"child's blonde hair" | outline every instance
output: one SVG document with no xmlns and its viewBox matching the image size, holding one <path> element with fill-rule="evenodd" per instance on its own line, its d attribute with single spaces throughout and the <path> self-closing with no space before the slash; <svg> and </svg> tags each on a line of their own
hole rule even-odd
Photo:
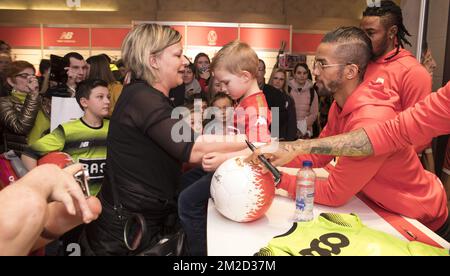
<svg viewBox="0 0 450 276">
<path fill-rule="evenodd" d="M 255 51 L 247 44 L 236 40 L 226 45 L 215 55 L 211 64 L 211 70 L 213 71 L 222 69 L 227 71 L 235 75 L 241 74 L 243 70 L 244 71 L 248 71 L 252 76 L 252 77 L 256 78 L 258 69 L 259 61 L 258 57 Z"/>
</svg>

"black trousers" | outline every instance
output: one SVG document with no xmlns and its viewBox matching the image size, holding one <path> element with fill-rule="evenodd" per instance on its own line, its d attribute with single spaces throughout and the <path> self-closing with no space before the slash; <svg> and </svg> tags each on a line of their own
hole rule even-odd
<svg viewBox="0 0 450 276">
<path fill-rule="evenodd" d="M 125 219 L 120 219 L 112 204 L 111 204 L 105 200 L 99 194 L 99 198 L 102 204 L 102 212 L 97 220 L 86 226 L 80 238 L 80 244 L 83 256 L 121 256 L 134 255 L 134 252 L 132 252 L 126 247 L 123 235 L 127 218 L 133 214 L 126 210 L 122 210 Z M 164 232 L 165 223 L 170 211 L 168 208 L 167 212 L 161 212 L 158 216 L 148 217 L 144 216 L 147 229 L 146 234 L 142 239 L 140 248 L 146 248 L 157 242 L 158 237 Z"/>
</svg>

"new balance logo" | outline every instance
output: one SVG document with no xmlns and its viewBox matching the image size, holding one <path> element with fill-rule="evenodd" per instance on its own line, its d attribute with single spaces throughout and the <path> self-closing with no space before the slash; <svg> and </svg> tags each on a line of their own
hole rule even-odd
<svg viewBox="0 0 450 276">
<path fill-rule="evenodd" d="M 71 40 L 73 38 L 74 34 L 73 32 L 62 32 L 60 38 L 58 39 L 63 40 Z"/>
<path fill-rule="evenodd" d="M 81 142 L 79 149 L 80 147 L 80 149 L 83 148 L 88 148 L 89 146 L 89 142 L 88 141 L 86 142 Z"/>
</svg>

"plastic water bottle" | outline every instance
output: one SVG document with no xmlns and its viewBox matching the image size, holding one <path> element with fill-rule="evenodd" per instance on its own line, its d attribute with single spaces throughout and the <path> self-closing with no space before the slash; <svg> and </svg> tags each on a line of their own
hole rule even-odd
<svg viewBox="0 0 450 276">
<path fill-rule="evenodd" d="M 303 168 L 298 171 L 296 181 L 297 188 L 296 189 L 296 203 L 295 220 L 303 222 L 313 220 L 314 218 L 313 210 L 314 206 L 315 183 L 316 177 L 314 170 L 313 172 L 312 165 L 313 165 L 311 161 L 303 161 Z"/>
</svg>

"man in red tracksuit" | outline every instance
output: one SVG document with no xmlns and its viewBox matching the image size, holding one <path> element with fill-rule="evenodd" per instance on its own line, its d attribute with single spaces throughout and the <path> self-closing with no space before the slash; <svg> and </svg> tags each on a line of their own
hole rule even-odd
<svg viewBox="0 0 450 276">
<path fill-rule="evenodd" d="M 293 153 L 296 155 L 307 154 L 327 154 L 337 156 L 349 156 L 353 157 L 370 156 L 372 155 L 377 156 L 393 153 L 404 148 L 422 143 L 432 137 L 448 134 L 450 134 L 450 81 L 446 86 L 431 94 L 413 107 L 402 112 L 395 118 L 382 123 L 375 124 L 344 134 L 318 139 L 279 143 L 280 150 L 274 152 L 269 145 L 261 148 L 256 151 L 249 160 L 255 159 L 259 154 L 263 153 L 267 154 L 271 159 L 273 164 L 277 166 L 282 166 L 292 159 L 286 155 Z"/>
<path fill-rule="evenodd" d="M 380 6 L 369 7 L 364 11 L 361 23 L 361 27 L 371 39 L 373 47 L 373 61 L 369 63 L 365 76 L 365 84 L 374 81 L 384 82 L 384 88 L 393 90 L 398 96 L 398 100 L 395 104 L 395 108 L 396 112 L 401 112 L 413 106 L 430 94 L 432 87 L 432 81 L 431 77 L 427 71 L 411 53 L 403 48 L 404 44 L 411 45 L 406 37 L 410 35 L 403 23 L 402 9 L 392 1 L 382 1 Z M 417 153 L 421 153 L 426 148 L 430 148 L 431 138 L 415 148 Z"/>
<path fill-rule="evenodd" d="M 346 203 L 357 193 L 361 193 L 365 195 L 375 203 L 388 211 L 416 219 L 435 231 L 439 230 L 446 222 L 448 215 L 445 192 L 439 180 L 432 173 L 425 172 L 412 148 L 405 148 L 393 153 L 363 158 L 355 158 L 341 157 L 327 179 L 319 179 L 316 183 L 316 192 L 315 203 L 331 206 L 340 206 Z M 389 120 L 396 116 L 395 106 L 398 99 L 395 93 L 384 90 L 382 85 L 378 83 L 367 84 L 361 82 L 370 56 L 371 44 L 367 36 L 359 28 L 352 27 L 339 29 L 326 35 L 317 49 L 314 72 L 319 90 L 328 91 L 333 95 L 335 102 L 330 110 L 329 121 L 320 137 L 325 137 L 340 134 Z M 333 156 L 324 156 L 313 154 L 296 157 L 288 166 L 298 168 L 303 160 L 312 160 L 315 167 L 322 167 L 326 165 L 332 160 Z M 286 189 L 291 195 L 295 195 L 296 183 L 294 177 L 284 173 L 279 188 Z"/>
<path fill-rule="evenodd" d="M 426 141 L 431 137 L 435 137 L 441 135 L 450 133 L 450 82 L 444 87 L 437 92 L 433 93 L 422 102 L 418 103 L 412 108 L 400 113 L 396 120 L 391 120 L 378 126 L 372 126 L 365 129 L 373 148 L 375 155 L 383 154 L 394 151 L 409 145 L 419 145 Z M 450 160 L 448 152 L 450 143 L 448 143 L 443 173 L 449 176 L 448 169 L 450 166 Z M 443 180 L 448 199 L 450 199 L 450 177 L 446 176 Z"/>
<path fill-rule="evenodd" d="M 405 147 L 413 145 L 421 144 L 432 137 L 448 134 L 450 133 L 450 81 L 446 86 L 428 96 L 425 100 L 418 103 L 412 108 L 406 110 L 393 119 L 381 124 L 363 127 L 369 138 L 373 148 L 374 155 L 382 155 L 388 153 L 394 152 Z"/>
<path fill-rule="evenodd" d="M 270 145 L 257 150 L 248 160 L 256 160 L 259 154 L 264 153 L 271 159 L 272 163 L 277 166 L 283 166 L 298 155 L 305 154 L 325 154 L 337 156 L 351 156 L 355 157 L 370 156 L 380 156 L 393 153 L 413 145 L 421 144 L 429 139 L 433 137 L 450 133 L 450 82 L 446 86 L 440 89 L 435 93 L 430 94 L 425 100 L 418 103 L 413 107 L 402 112 L 395 118 L 385 122 L 366 126 L 362 129 L 339 135 L 319 139 L 280 143 L 278 151 L 272 151 Z M 436 233 L 450 242 L 450 221 L 447 217 L 447 222 Z M 450 184 L 444 183 L 446 190 L 450 192 Z M 440 193 L 439 189 L 434 189 L 430 190 Z M 433 208 L 440 208 L 439 203 Z"/>
</svg>

